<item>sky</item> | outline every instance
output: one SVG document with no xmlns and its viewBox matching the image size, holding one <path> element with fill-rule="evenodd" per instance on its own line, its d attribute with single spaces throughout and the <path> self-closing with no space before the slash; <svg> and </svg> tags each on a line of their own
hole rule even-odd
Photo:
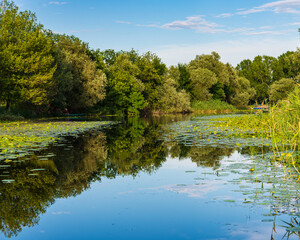
<svg viewBox="0 0 300 240">
<path fill-rule="evenodd" d="M 298 31 L 300 27 L 300 0 L 283 0 L 279 1 L 261 0 L 244 1 L 240 0 L 128 0 L 65 0 L 61 1 L 55 0 L 16 0 L 14 1 L 22 10 L 29 10 L 36 13 L 39 22 L 52 31 L 58 33 L 77 36 L 93 49 L 136 50 L 141 54 L 150 51 L 158 55 L 167 66 L 190 62 L 197 55 L 208 54 L 214 51 L 219 53 L 223 62 L 228 62 L 234 66 L 244 59 L 252 59 L 258 55 L 267 55 L 276 57 L 287 51 L 295 51 L 300 45 L 300 35 Z"/>
</svg>

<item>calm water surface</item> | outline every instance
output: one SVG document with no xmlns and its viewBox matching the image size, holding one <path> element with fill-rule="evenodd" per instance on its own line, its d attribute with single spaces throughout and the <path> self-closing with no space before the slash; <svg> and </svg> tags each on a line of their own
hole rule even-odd
<svg viewBox="0 0 300 240">
<path fill-rule="evenodd" d="M 259 146 L 239 147 L 211 144 L 200 146 L 187 141 L 171 140 L 165 137 L 169 125 L 193 121 L 192 117 L 187 116 L 170 118 L 133 120 L 106 130 L 89 132 L 77 138 L 69 138 L 20 162 L 12 162 L 9 167 L 0 168 L 0 179 L 15 179 L 10 183 L 0 183 L 1 239 L 41 239 L 101 239 L 105 240 L 124 239 L 270 239 L 298 239 L 298 199 L 285 198 L 281 201 L 276 195 L 275 189 L 283 194 L 285 190 L 289 192 L 293 191 L 296 197 L 298 190 L 297 183 L 286 185 L 281 181 L 282 168 L 268 161 L 268 148 Z M 265 179 L 272 176 L 277 182 Z M 48 156 L 48 160 L 44 160 L 43 156 Z M 255 172 L 248 170 L 255 167 Z"/>
</svg>

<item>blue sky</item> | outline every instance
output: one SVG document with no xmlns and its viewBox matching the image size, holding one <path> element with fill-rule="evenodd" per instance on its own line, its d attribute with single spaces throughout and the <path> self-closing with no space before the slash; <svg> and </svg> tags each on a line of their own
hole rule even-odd
<svg viewBox="0 0 300 240">
<path fill-rule="evenodd" d="M 47 28 L 55 32 L 75 35 L 89 44 L 93 48 L 123 50 L 135 49 L 142 53 L 148 51 L 154 52 L 168 65 L 189 62 L 197 55 L 206 54 L 216 50 L 221 56 L 221 61 L 230 63 L 234 66 L 242 60 L 247 58 L 252 59 L 257 55 L 266 55 L 277 56 L 288 50 L 295 51 L 300 45 L 300 39 L 298 31 L 300 27 L 300 0 L 283 0 L 279 1 L 259 0 L 244 1 L 238 0 L 148 0 L 141 1 L 133 0 L 112 0 L 108 1 L 100 0 L 14 0 L 21 10 L 30 10 L 36 13 L 39 21 Z"/>
</svg>

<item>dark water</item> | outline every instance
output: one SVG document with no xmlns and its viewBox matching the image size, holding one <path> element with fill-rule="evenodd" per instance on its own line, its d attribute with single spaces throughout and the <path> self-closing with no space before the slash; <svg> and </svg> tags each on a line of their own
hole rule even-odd
<svg viewBox="0 0 300 240">
<path fill-rule="evenodd" d="M 235 147 L 195 146 L 176 141 L 165 141 L 163 137 L 166 125 L 179 121 L 190 121 L 190 116 L 169 118 L 132 120 L 109 129 L 86 133 L 78 138 L 70 138 L 57 146 L 53 146 L 33 156 L 28 160 L 18 163 L 12 163 L 10 168 L 0 169 L 0 178 L 9 177 L 16 181 L 9 183 L 0 183 L 0 239 L 73 239 L 213 239 L 273 239 L 287 238 L 298 239 L 298 214 L 297 205 L 294 204 L 293 212 L 270 201 L 265 201 L 267 193 L 273 194 L 274 183 L 248 180 L 258 177 L 248 177 L 249 170 L 265 149 L 257 147 L 239 148 Z M 38 155 L 53 154 L 52 160 L 40 161 Z M 263 167 L 272 169 L 273 165 L 266 161 Z M 290 198 L 287 204 L 291 204 Z"/>
</svg>

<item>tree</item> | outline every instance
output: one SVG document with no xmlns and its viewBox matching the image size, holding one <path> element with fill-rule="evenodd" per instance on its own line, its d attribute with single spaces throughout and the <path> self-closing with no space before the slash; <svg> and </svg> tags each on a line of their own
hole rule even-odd
<svg viewBox="0 0 300 240">
<path fill-rule="evenodd" d="M 190 97 L 188 93 L 187 94 L 185 90 L 181 90 L 177 91 L 178 84 L 177 84 L 175 80 L 171 78 L 167 78 L 162 86 L 158 87 L 158 92 L 160 97 L 159 100 L 159 108 L 164 112 L 187 112 L 191 110 L 190 107 Z"/>
<path fill-rule="evenodd" d="M 191 81 L 190 74 L 188 67 L 186 64 L 178 64 L 178 68 L 180 75 L 178 81 L 180 88 L 180 89 L 184 89 L 186 92 L 190 93 L 192 90 L 192 85 Z"/>
<path fill-rule="evenodd" d="M 0 98 L 6 102 L 6 109 L 8 110 L 11 104 L 15 104 L 28 103 L 37 106 L 48 104 L 50 100 L 48 94 L 53 84 L 52 77 L 56 68 L 52 54 L 53 50 L 53 44 L 46 31 L 44 30 L 42 25 L 38 23 L 35 15 L 29 11 L 19 12 L 18 8 L 13 2 L 5 1 L 0 2 L 0 64 L 1 68 L 0 73 L 0 83 L 1 89 Z"/>
<path fill-rule="evenodd" d="M 144 89 L 144 85 L 141 80 L 137 78 L 139 71 L 138 67 L 131 62 L 127 54 L 122 54 L 117 57 L 115 62 L 108 70 L 108 74 L 107 97 L 105 103 L 110 110 L 122 112 L 126 114 L 131 114 L 135 115 L 139 113 L 145 106 L 145 102 L 144 98 L 142 94 Z"/>
<path fill-rule="evenodd" d="M 254 87 L 256 92 L 255 101 L 261 102 L 269 98 L 270 89 L 270 85 L 275 82 L 283 78 L 291 78 L 295 80 L 300 71 L 300 51 L 298 50 L 295 52 L 291 52 L 289 51 L 276 58 L 268 56 L 256 56 L 253 61 L 247 60 L 242 61 L 237 67 L 238 75 L 247 78 L 250 82 L 252 87 Z"/>
<path fill-rule="evenodd" d="M 295 81 L 291 80 L 293 79 L 284 78 L 280 80 L 273 83 L 270 88 L 270 101 L 273 102 L 277 102 L 280 100 L 282 100 L 287 98 L 290 92 L 292 92 L 295 87 Z"/>
<path fill-rule="evenodd" d="M 148 52 L 139 57 L 136 63 L 137 67 L 138 67 L 139 71 L 136 77 L 144 84 L 143 96 L 147 105 L 146 108 L 151 111 L 151 110 L 159 108 L 158 101 L 160 97 L 158 93 L 157 88 L 163 84 L 164 76 L 167 71 L 167 69 L 164 63 L 162 63 L 161 59 L 151 52 Z"/>
<path fill-rule="evenodd" d="M 207 69 L 214 73 L 219 81 L 224 85 L 229 84 L 229 77 L 226 65 L 221 62 L 220 59 L 220 55 L 215 52 L 210 53 L 212 54 L 204 55 L 197 55 L 196 58 L 189 63 L 189 70 L 193 70 L 201 68 L 203 69 Z"/>
<path fill-rule="evenodd" d="M 194 100 L 207 101 L 211 99 L 213 95 L 214 94 L 211 94 L 209 90 L 212 86 L 218 82 L 217 76 L 211 71 L 207 69 L 201 68 L 197 69 L 195 69 L 190 71 L 190 75 L 192 83 L 193 88 L 192 89 L 192 97 Z"/>
<path fill-rule="evenodd" d="M 241 107 L 246 107 L 248 104 L 250 100 L 254 98 L 256 92 L 255 92 L 254 88 L 251 88 L 249 80 L 243 77 L 239 77 L 238 76 L 236 85 L 234 89 L 235 92 L 231 99 L 231 103 L 236 106 Z"/>
<path fill-rule="evenodd" d="M 69 108 L 74 111 L 81 111 L 94 105 L 105 98 L 105 94 L 106 76 L 103 71 L 97 68 L 96 62 L 91 60 L 88 54 L 88 45 L 77 38 L 73 36 L 59 35 L 55 35 L 53 36 L 55 43 L 55 60 L 57 64 L 57 70 L 54 75 L 55 83 L 55 95 L 53 105 L 56 108 Z"/>
</svg>

